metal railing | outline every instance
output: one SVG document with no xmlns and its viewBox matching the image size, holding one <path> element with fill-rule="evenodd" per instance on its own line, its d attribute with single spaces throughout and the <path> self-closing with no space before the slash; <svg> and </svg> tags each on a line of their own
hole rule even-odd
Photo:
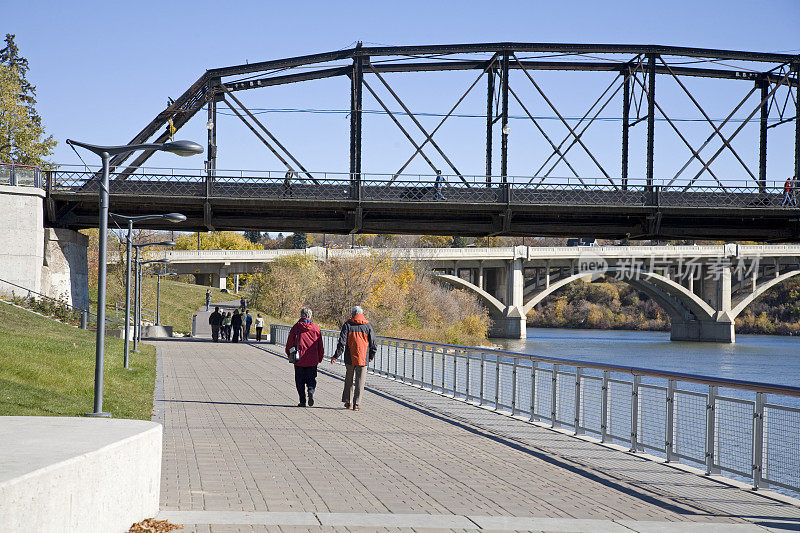
<svg viewBox="0 0 800 533">
<path fill-rule="evenodd" d="M 654 180 L 651 185 L 639 180 L 629 180 L 625 187 L 604 179 L 587 178 L 508 176 L 503 184 L 497 176 L 492 185 L 486 185 L 485 176 L 448 176 L 442 187 L 437 187 L 433 176 L 401 176 L 367 173 L 355 176 L 345 173 L 310 173 L 314 181 L 305 175 L 296 174 L 287 182 L 283 173 L 273 172 L 215 171 L 214 177 L 195 172 L 146 171 L 141 169 L 124 180 L 110 180 L 111 195 L 136 195 L 182 197 L 233 198 L 396 202 L 452 202 L 482 204 L 573 205 L 765 208 L 798 209 L 799 191 L 792 193 L 793 200 L 787 202 L 783 182 L 769 181 L 760 186 L 753 182 L 731 180 L 721 184 L 708 180 L 673 184 L 666 180 Z M 99 186 L 92 170 L 57 170 L 45 172 L 48 192 L 96 194 Z"/>
<path fill-rule="evenodd" d="M 0 185 L 23 186 L 43 188 L 43 172 L 39 167 L 24 165 L 20 165 L 0 163 Z"/>
<path fill-rule="evenodd" d="M 156 312 L 155 310 L 142 307 L 140 310 L 140 315 L 142 323 L 147 322 L 154 324 L 156 323 Z M 114 307 L 114 316 L 120 323 L 124 323 L 125 319 L 125 302 L 115 302 Z M 134 322 L 134 311 L 131 306 L 131 315 L 130 320 L 132 325 Z"/>
<path fill-rule="evenodd" d="M 800 388 L 620 366 L 608 365 L 477 348 L 383 337 L 377 337 L 378 351 L 369 369 L 372 373 L 522 418 L 624 446 L 633 452 L 644 452 L 704 469 L 708 473 L 750 479 L 754 488 L 779 487 L 797 495 L 800 491 Z M 274 344 L 285 344 L 290 327 L 272 324 L 270 338 Z M 323 330 L 323 342 L 327 355 L 335 352 L 339 331 Z"/>
<path fill-rule="evenodd" d="M 46 295 L 9 281 L 0 279 L 0 299 L 14 303 L 49 316 L 53 316 L 60 319 L 80 323 L 81 329 L 86 329 L 92 325 L 97 326 L 97 315 L 86 309 L 81 309 L 71 305 L 64 301 Z M 121 325 L 122 321 L 106 317 L 106 327 Z"/>
</svg>

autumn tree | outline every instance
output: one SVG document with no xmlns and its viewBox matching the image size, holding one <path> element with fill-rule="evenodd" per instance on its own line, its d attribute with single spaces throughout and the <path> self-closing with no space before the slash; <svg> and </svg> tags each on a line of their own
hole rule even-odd
<svg viewBox="0 0 800 533">
<path fill-rule="evenodd" d="M 39 166 L 46 163 L 45 158 L 50 155 L 57 144 L 52 135 L 46 137 L 42 121 L 35 108 L 36 100 L 36 88 L 26 79 L 29 68 L 28 60 L 19 55 L 19 49 L 15 43 L 13 34 L 6 34 L 5 40 L 6 46 L 0 52 L 0 162 Z"/>
</svg>

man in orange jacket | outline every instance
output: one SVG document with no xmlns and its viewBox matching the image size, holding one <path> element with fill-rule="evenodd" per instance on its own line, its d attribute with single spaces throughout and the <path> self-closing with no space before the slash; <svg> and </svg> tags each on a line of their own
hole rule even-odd
<svg viewBox="0 0 800 533">
<path fill-rule="evenodd" d="M 377 345 L 373 328 L 364 316 L 361 306 L 354 306 L 351 311 L 351 317 L 342 327 L 336 351 L 330 362 L 334 363 L 343 353 L 345 358 L 346 372 L 342 401 L 345 408 L 350 408 L 352 399 L 352 407 L 355 411 L 359 410 L 359 401 L 364 388 L 367 364 L 373 360 L 377 350 Z"/>
</svg>

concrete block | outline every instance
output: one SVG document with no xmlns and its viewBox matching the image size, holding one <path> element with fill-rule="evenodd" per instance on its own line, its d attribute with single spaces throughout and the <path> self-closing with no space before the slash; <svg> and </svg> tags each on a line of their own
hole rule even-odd
<svg viewBox="0 0 800 533">
<path fill-rule="evenodd" d="M 142 327 L 142 338 L 165 338 L 173 336 L 173 326 L 155 325 L 146 325 Z"/>
<path fill-rule="evenodd" d="M 0 417 L 0 433 L 3 443 L 0 449 L 0 530 L 9 533 L 40 531 L 64 531 L 108 533 L 127 531 L 131 524 L 157 515 L 159 507 L 162 436 L 162 425 L 147 421 L 106 419 L 43 417 Z"/>
</svg>

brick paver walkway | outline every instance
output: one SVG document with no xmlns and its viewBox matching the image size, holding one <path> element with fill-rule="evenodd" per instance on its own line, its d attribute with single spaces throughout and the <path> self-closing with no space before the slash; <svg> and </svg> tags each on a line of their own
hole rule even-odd
<svg viewBox="0 0 800 533">
<path fill-rule="evenodd" d="M 298 408 L 291 367 L 276 346 L 220 343 L 191 339 L 159 341 L 160 367 L 156 395 L 156 418 L 164 423 L 164 460 L 162 478 L 162 518 L 185 524 L 188 531 L 419 531 L 434 528 L 455 530 L 640 531 L 766 531 L 765 525 L 800 525 L 800 508 L 562 434 L 370 374 L 361 412 L 345 411 L 340 404 L 342 366 L 322 363 L 315 408 Z"/>
</svg>

